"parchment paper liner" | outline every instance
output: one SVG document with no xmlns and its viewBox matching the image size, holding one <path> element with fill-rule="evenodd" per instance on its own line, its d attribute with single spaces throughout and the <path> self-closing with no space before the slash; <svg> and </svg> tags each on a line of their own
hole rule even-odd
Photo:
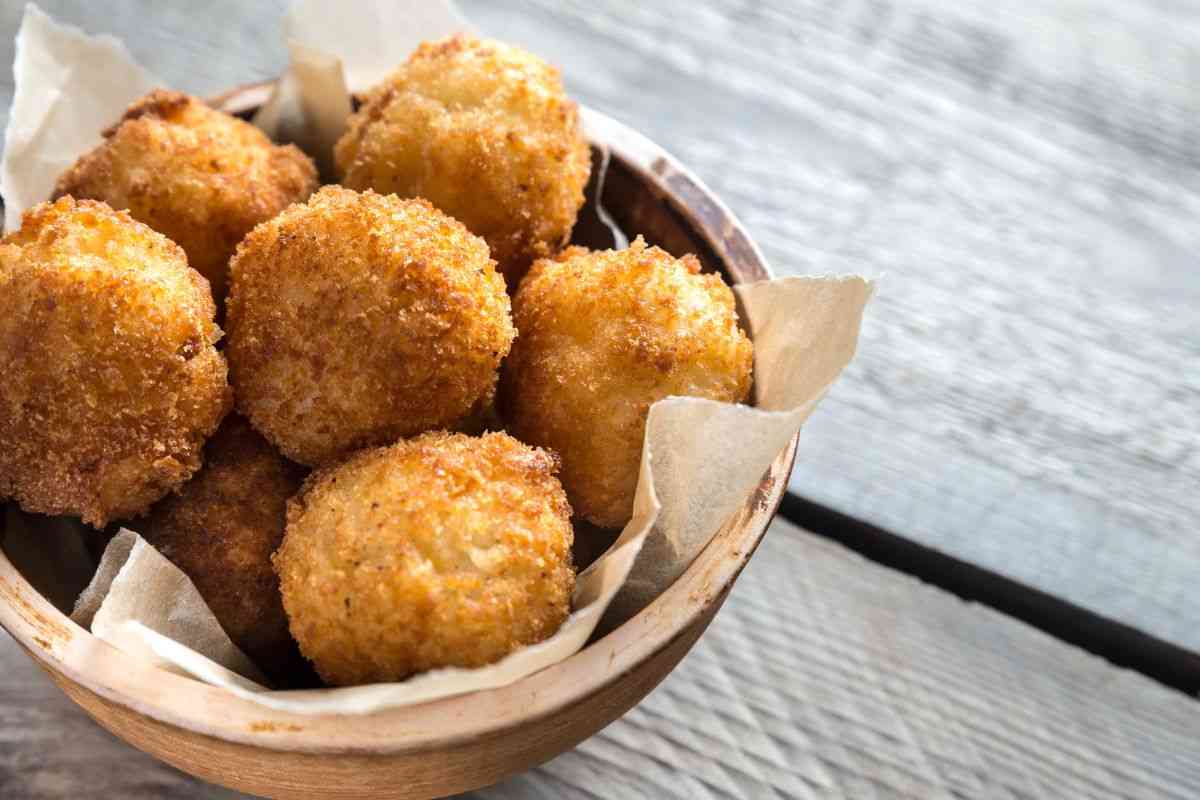
<svg viewBox="0 0 1200 800">
<path fill-rule="evenodd" d="M 399 683 L 336 689 L 272 691 L 251 679 L 261 678 L 253 664 L 231 643 L 187 577 L 133 532 L 123 530 L 110 544 L 93 581 L 77 600 L 74 618 L 98 637 L 130 654 L 185 673 L 272 708 L 302 713 L 365 713 L 508 684 L 571 655 L 584 645 L 610 603 L 623 614 L 632 614 L 670 586 L 747 497 L 853 355 L 871 282 L 857 276 L 793 277 L 735 287 L 746 328 L 755 342 L 755 408 L 679 396 L 659 401 L 650 408 L 634 514 L 615 544 L 579 577 L 571 617 L 553 637 L 483 669 L 438 669 Z M 16 88 L 0 176 L 9 231 L 18 223 L 21 211 L 47 198 L 58 175 L 100 140 L 99 132 L 120 117 L 127 104 L 160 83 L 134 63 L 121 43 L 57 24 L 30 4 L 17 37 Z M 328 166 L 329 148 L 341 131 L 350 105 L 349 92 L 365 89 L 402 61 L 417 42 L 462 28 L 461 18 L 443 3 L 360 0 L 335 4 L 306 0 L 285 21 L 293 64 L 255 120 L 276 137 L 304 144 Z M 17 514 L 23 522 L 7 526 L 6 550 L 37 534 L 45 518 Z"/>
</svg>

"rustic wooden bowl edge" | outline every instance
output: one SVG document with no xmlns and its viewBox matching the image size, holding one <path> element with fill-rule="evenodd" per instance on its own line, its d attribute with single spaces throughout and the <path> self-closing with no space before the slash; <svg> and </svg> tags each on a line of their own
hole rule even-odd
<svg viewBox="0 0 1200 800">
<path fill-rule="evenodd" d="M 782 496 L 795 457 L 796 437 L 772 464 L 756 492 L 668 591 L 617 630 L 565 661 L 507 687 L 410 708 L 358 717 L 307 717 L 274 712 L 187 678 L 135 663 L 63 616 L 29 585 L 0 550 L 0 622 L 73 699 L 108 728 L 162 759 L 215 782 L 267 794 L 298 789 L 287 772 L 315 782 L 339 772 L 331 765 L 349 757 L 388 762 L 386 779 L 368 788 L 338 774 L 337 782 L 321 784 L 324 794 L 422 797 L 480 786 L 530 766 L 588 736 L 635 704 L 676 665 L 709 623 L 764 534 Z M 607 146 L 684 214 L 737 282 L 771 277 L 764 258 L 726 207 L 697 179 L 657 145 L 604 114 L 584 108 L 588 130 L 605 132 Z M 210 102 L 229 111 L 247 111 L 267 99 L 273 81 L 236 88 Z M 498 764 L 484 752 L 514 738 L 514 731 L 536 744 Z M 429 782 L 394 793 L 397 770 L 409 777 L 429 768 Z M 117 722 L 130 714 L 146 717 L 140 735 Z M 172 748 L 171 737 L 195 737 L 204 747 Z M 550 743 L 534 735 L 542 724 L 555 733 Z M 254 772 L 255 759 L 271 762 L 261 774 Z M 207 759 L 218 751 L 231 768 Z M 199 719 L 195 709 L 204 708 L 210 719 Z M 86 675 L 79 662 L 92 668 Z"/>
</svg>

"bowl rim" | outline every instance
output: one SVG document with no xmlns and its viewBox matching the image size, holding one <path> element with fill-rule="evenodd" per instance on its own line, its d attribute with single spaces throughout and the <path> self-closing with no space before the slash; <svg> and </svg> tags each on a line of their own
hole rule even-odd
<svg viewBox="0 0 1200 800">
<path fill-rule="evenodd" d="M 639 614 L 567 659 L 506 686 L 405 707 L 357 715 L 304 715 L 267 708 L 195 679 L 129 657 L 68 619 L 28 583 L 0 547 L 0 625 L 57 680 L 68 680 L 101 697 L 160 722 L 205 736 L 272 750 L 326 754 L 373 755 L 407 753 L 443 748 L 547 718 L 582 698 L 604 690 L 665 649 L 719 605 L 760 542 L 781 501 L 796 455 L 798 433 L 776 458 L 739 514 L 735 512 L 676 581 Z M 773 277 L 765 258 L 727 207 L 692 173 L 651 140 L 603 113 L 580 106 L 588 138 L 638 174 L 705 239 L 735 284 Z M 267 99 L 275 80 L 239 87 L 210 99 L 210 104 L 232 113 L 250 111 Z"/>
</svg>

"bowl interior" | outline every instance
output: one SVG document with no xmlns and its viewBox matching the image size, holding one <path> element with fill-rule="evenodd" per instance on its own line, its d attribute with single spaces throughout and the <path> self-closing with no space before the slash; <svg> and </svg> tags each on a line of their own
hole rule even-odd
<svg viewBox="0 0 1200 800">
<path fill-rule="evenodd" d="M 89 635 L 63 614 L 82 576 L 55 571 L 53 563 L 37 566 L 38 557 L 0 549 L 0 622 L 59 682 L 140 715 L 205 736 L 271 749 L 317 753 L 386 753 L 444 748 L 473 737 L 495 736 L 545 718 L 599 692 L 615 691 L 605 719 L 588 720 L 575 740 L 594 731 L 638 701 L 670 669 L 710 619 L 761 538 L 781 498 L 795 455 L 795 438 L 771 466 L 757 490 L 671 588 L 632 618 L 605 621 L 606 634 L 569 659 L 503 688 L 370 715 L 370 725 L 360 717 L 310 717 L 272 711 L 195 680 L 142 664 Z M 770 278 L 766 264 L 735 219 L 705 187 L 662 149 L 610 118 L 585 108 L 584 116 L 596 164 L 609 160 L 600 201 L 627 235 L 640 235 L 676 255 L 695 252 L 707 269 L 720 271 L 731 284 Z M 214 105 L 246 116 L 264 100 L 270 85 L 253 85 L 213 100 Z M 611 234 L 586 213 L 574 239 L 593 247 L 612 247 Z M 684 642 L 667 666 L 639 682 L 629 677 Z M 596 177 L 589 187 L 589 204 L 595 207 Z"/>
</svg>

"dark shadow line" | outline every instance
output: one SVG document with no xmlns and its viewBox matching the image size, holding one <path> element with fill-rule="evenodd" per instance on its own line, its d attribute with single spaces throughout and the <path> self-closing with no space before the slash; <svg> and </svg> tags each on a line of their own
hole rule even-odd
<svg viewBox="0 0 1200 800">
<path fill-rule="evenodd" d="M 1131 669 L 1170 687 L 1193 696 L 1200 692 L 1200 654 L 1153 636 L 1128 625 L 1107 618 L 1055 596 L 912 541 L 897 534 L 787 492 L 778 511 L 787 520 L 815 534 L 836 541 L 872 561 L 910 575 L 968 601 L 979 603 L 1022 621 L 1058 639 L 1081 648 L 1120 667 Z"/>
</svg>

